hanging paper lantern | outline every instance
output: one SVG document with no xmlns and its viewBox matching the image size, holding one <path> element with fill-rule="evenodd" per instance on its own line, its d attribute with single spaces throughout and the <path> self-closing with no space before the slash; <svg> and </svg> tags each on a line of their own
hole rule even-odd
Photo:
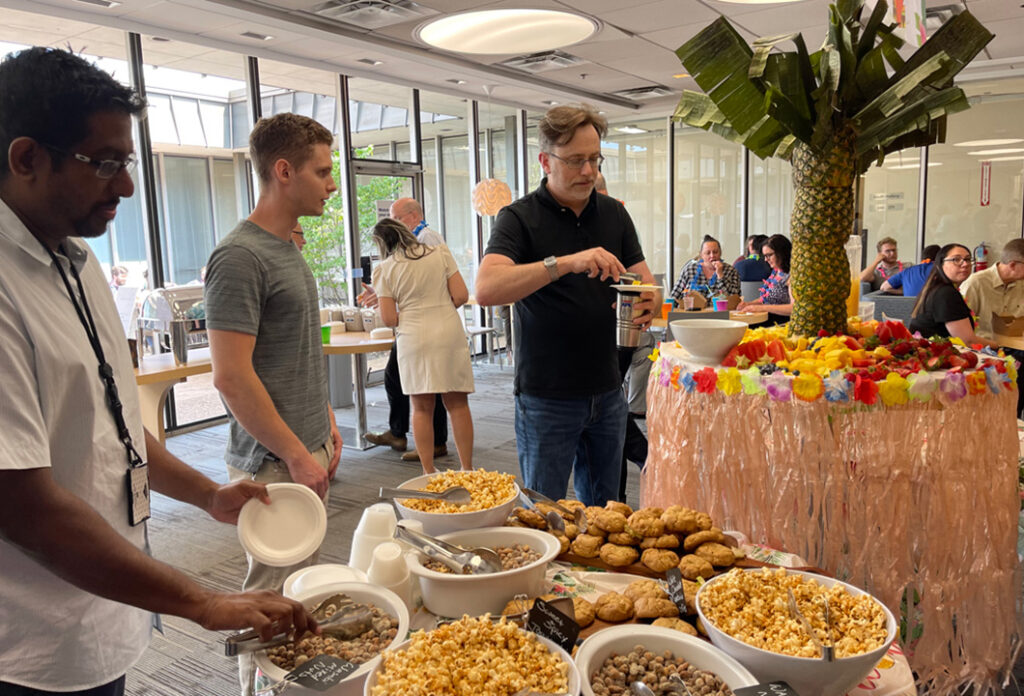
<svg viewBox="0 0 1024 696">
<path fill-rule="evenodd" d="M 473 207 L 477 214 L 491 216 L 495 215 L 505 206 L 512 202 L 511 192 L 507 184 L 497 179 L 489 178 L 479 182 L 474 189 L 472 196 Z"/>
</svg>

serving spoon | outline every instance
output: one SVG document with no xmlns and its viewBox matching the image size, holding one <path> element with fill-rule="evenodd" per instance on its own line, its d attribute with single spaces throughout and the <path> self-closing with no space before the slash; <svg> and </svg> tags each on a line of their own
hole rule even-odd
<svg viewBox="0 0 1024 696">
<path fill-rule="evenodd" d="M 463 486 L 454 486 L 439 492 L 435 492 L 410 489 L 380 487 L 379 498 L 395 498 L 440 500 L 459 505 L 469 504 L 472 500 L 471 492 Z"/>
<path fill-rule="evenodd" d="M 500 556 L 494 550 L 483 547 L 465 548 L 412 530 L 400 525 L 396 525 L 394 537 L 411 545 L 433 560 L 437 560 L 458 574 L 486 574 L 499 572 L 503 570 Z"/>
</svg>

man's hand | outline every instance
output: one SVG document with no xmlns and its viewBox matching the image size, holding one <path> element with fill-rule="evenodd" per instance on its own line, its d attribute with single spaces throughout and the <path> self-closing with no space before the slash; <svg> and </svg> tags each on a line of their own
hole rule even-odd
<svg viewBox="0 0 1024 696">
<path fill-rule="evenodd" d="M 337 427 L 332 411 L 330 423 L 330 430 L 331 440 L 333 444 L 333 453 L 328 468 L 327 475 L 329 481 L 333 479 L 339 464 L 343 445 L 343 439 Z"/>
<path fill-rule="evenodd" d="M 611 253 L 600 247 L 595 247 L 561 258 L 570 273 L 586 273 L 589 278 L 598 278 L 603 281 L 610 277 L 615 282 L 619 282 L 619 275 L 626 270 L 620 261 Z"/>
<path fill-rule="evenodd" d="M 360 306 L 375 309 L 378 305 L 378 297 L 373 287 L 363 282 L 363 291 L 358 294 L 356 299 Z"/>
<path fill-rule="evenodd" d="M 212 630 L 255 629 L 259 634 L 262 641 L 266 641 L 281 633 L 294 632 L 294 636 L 298 637 L 307 631 L 320 632 L 315 620 L 301 604 L 268 590 L 260 590 L 230 594 L 220 593 L 209 593 L 195 621 L 207 629 Z"/>
<path fill-rule="evenodd" d="M 213 491 L 206 509 L 207 513 L 217 521 L 233 524 L 237 524 L 238 516 L 243 505 L 251 499 L 256 498 L 266 504 L 271 502 L 264 484 L 247 479 L 243 479 L 232 483 L 220 486 Z"/>
<path fill-rule="evenodd" d="M 303 452 L 300 456 L 291 461 L 285 461 L 294 482 L 310 487 L 322 500 L 326 494 L 329 486 L 329 480 L 327 471 L 319 465 L 309 452 Z"/>
<path fill-rule="evenodd" d="M 656 293 L 652 292 L 643 292 L 639 301 L 633 304 L 634 313 L 640 310 L 641 314 L 633 318 L 633 323 L 640 326 L 640 330 L 646 330 L 652 322 L 654 317 L 654 310 L 660 307 L 661 303 L 657 301 Z"/>
</svg>

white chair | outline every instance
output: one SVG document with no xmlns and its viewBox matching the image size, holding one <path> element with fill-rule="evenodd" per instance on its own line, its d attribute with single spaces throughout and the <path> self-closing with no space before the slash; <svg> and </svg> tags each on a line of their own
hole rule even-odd
<svg viewBox="0 0 1024 696">
<path fill-rule="evenodd" d="M 483 346 L 489 361 L 493 361 L 494 348 L 492 343 L 497 332 L 495 328 L 475 324 L 475 316 L 478 308 L 474 305 L 463 305 L 460 313 L 472 361 L 476 362 L 479 355 L 476 351 L 476 338 L 481 337 L 484 341 Z"/>
</svg>

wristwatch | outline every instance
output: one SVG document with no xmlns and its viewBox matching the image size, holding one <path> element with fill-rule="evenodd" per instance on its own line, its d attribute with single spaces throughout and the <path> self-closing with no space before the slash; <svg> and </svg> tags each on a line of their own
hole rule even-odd
<svg viewBox="0 0 1024 696">
<path fill-rule="evenodd" d="M 557 281 L 559 277 L 556 257 L 552 255 L 547 257 L 543 260 L 543 264 L 546 270 L 547 270 L 552 282 Z"/>
</svg>

